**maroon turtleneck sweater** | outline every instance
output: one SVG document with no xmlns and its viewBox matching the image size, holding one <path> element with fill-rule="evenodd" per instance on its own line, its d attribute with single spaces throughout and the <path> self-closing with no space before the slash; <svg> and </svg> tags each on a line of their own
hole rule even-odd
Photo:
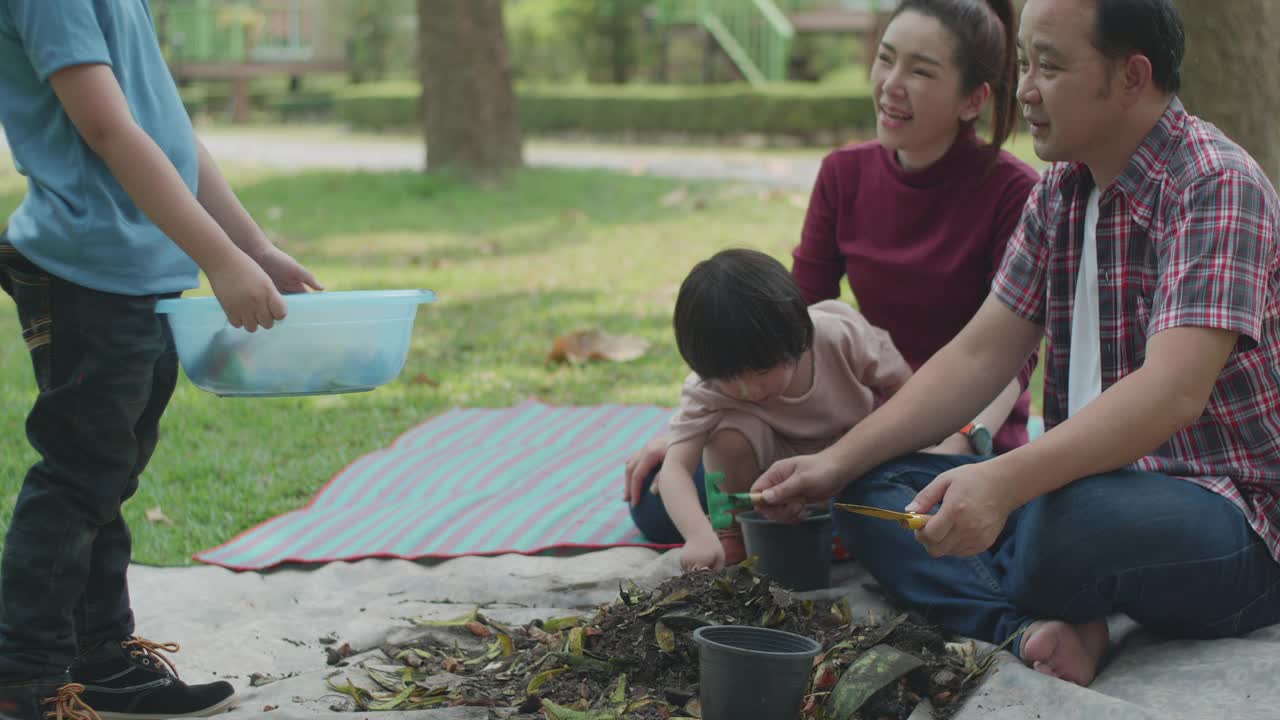
<svg viewBox="0 0 1280 720">
<path fill-rule="evenodd" d="M 833 152 L 824 159 L 811 197 L 800 243 L 793 252 L 793 276 L 809 303 L 839 297 L 841 279 L 846 276 L 861 313 L 873 324 L 887 331 L 907 362 L 916 369 L 956 335 L 983 303 L 1037 175 L 1031 167 L 1002 150 L 992 162 L 989 151 L 971 128 L 963 131 L 944 156 L 927 168 L 909 172 L 899 165 L 893 152 L 873 141 Z M 995 448 L 1001 453 L 1026 442 L 1030 394 L 1025 390 L 1037 358 L 1032 357 L 1020 375 L 1024 390 L 1004 426 L 995 434 Z"/>
</svg>

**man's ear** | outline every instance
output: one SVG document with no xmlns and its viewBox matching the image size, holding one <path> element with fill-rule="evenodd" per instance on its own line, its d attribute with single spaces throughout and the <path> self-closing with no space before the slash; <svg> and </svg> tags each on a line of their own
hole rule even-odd
<svg viewBox="0 0 1280 720">
<path fill-rule="evenodd" d="M 1151 62 L 1145 55 L 1138 53 L 1132 53 L 1124 60 L 1120 75 L 1121 85 L 1120 90 L 1127 99 L 1137 100 L 1153 83 Z"/>
</svg>

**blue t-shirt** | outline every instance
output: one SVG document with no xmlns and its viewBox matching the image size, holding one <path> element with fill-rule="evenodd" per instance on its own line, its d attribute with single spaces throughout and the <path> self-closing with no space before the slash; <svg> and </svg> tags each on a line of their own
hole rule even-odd
<svg viewBox="0 0 1280 720">
<path fill-rule="evenodd" d="M 157 42 L 148 0 L 0 0 L 0 118 L 18 170 L 28 177 L 28 195 L 9 219 L 7 239 L 26 257 L 50 274 L 92 289 L 133 296 L 181 291 L 198 285 L 198 266 L 136 207 L 100 157 L 83 141 L 49 84 L 49 77 L 60 69 L 81 64 L 110 65 L 136 121 L 168 156 L 193 194 L 196 190 L 199 164 L 194 132 Z"/>
</svg>

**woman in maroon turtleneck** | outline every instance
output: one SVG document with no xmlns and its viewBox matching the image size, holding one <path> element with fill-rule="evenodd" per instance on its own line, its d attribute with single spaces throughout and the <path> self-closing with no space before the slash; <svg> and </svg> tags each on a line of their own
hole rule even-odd
<svg viewBox="0 0 1280 720">
<path fill-rule="evenodd" d="M 809 303 L 839 297 L 841 279 L 846 277 L 860 310 L 871 323 L 886 330 L 908 363 L 917 368 L 956 335 L 982 304 L 1037 174 L 1033 169 L 1000 148 L 1017 122 L 1015 20 L 1011 0 L 902 0 L 888 24 L 871 74 L 877 113 L 877 139 L 831 153 L 824 159 L 811 197 L 800 244 L 794 249 L 792 274 Z M 648 487 L 666 449 L 665 437 L 659 436 L 627 461 L 625 494 L 638 527 L 654 542 L 680 542 L 679 536 Z M 974 420 L 994 432 L 994 452 L 1003 452 L 1026 442 L 1030 401 L 1027 385 L 1037 358 L 1031 357 L 1019 378 Z M 939 452 L 973 453 L 974 439 L 958 432 L 931 450 Z M 992 107 L 992 144 L 980 140 L 974 123 L 989 103 Z"/>
<path fill-rule="evenodd" d="M 831 153 L 823 161 L 810 201 L 800 243 L 793 252 L 792 274 L 809 303 L 839 297 L 841 279 L 846 277 L 862 314 L 874 325 L 886 330 L 914 370 L 958 333 L 982 304 L 1038 173 L 1000 147 L 1015 122 L 1014 77 L 1004 76 L 957 100 L 951 93 L 962 75 L 956 67 L 949 73 L 929 61 L 948 59 L 931 38 L 955 34 L 925 10 L 931 2 L 905 2 L 886 31 L 872 75 L 877 108 L 877 139 Z M 1030 360 L 1019 379 L 979 418 L 995 435 L 995 452 L 1004 452 L 1026 442 L 1030 398 L 1026 388 L 1035 360 Z M 977 136 L 973 121 L 990 95 L 995 99 L 995 143 L 987 144 Z M 943 442 L 936 450 L 963 453 L 973 452 L 966 437 L 958 435 Z M 978 6 L 982 0 L 960 0 Z"/>
</svg>

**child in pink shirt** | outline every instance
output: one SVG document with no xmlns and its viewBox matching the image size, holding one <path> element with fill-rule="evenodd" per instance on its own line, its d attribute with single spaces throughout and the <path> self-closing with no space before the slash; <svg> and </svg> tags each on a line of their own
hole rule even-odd
<svg viewBox="0 0 1280 720">
<path fill-rule="evenodd" d="M 678 349 L 692 371 L 684 383 L 679 410 L 670 422 L 669 449 L 656 483 L 666 510 L 686 541 L 680 561 L 684 570 L 724 567 L 726 554 L 701 505 L 693 477 L 701 461 L 709 472 L 724 472 L 723 491 L 746 491 L 763 470 L 779 459 L 816 452 L 833 443 L 907 381 L 912 371 L 884 331 L 871 325 L 857 312 L 840 301 L 825 301 L 809 307 L 785 266 L 769 256 L 753 250 L 731 249 L 697 264 L 683 282 L 676 302 L 674 325 Z"/>
</svg>

